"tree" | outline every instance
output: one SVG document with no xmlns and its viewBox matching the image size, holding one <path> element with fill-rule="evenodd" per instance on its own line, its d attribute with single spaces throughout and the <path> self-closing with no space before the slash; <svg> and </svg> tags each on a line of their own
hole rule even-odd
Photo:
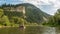
<svg viewBox="0 0 60 34">
<path fill-rule="evenodd" d="M 46 24 L 50 26 L 60 26 L 60 9 L 58 9 L 54 16 L 51 16 L 48 21 L 48 23 L 44 23 L 42 24 Z"/>
<path fill-rule="evenodd" d="M 1 25 L 4 21 L 2 19 L 4 12 L 3 14 L 3 9 L 0 9 L 0 23 Z"/>
<path fill-rule="evenodd" d="M 3 9 L 0 9 L 0 19 L 2 17 L 4 13 L 3 14 Z"/>
<path fill-rule="evenodd" d="M 58 9 L 54 16 L 51 18 L 50 16 L 48 23 L 49 24 L 53 26 L 59 26 L 60 24 L 60 9 Z"/>
<path fill-rule="evenodd" d="M 5 25 L 6 26 L 10 24 L 8 17 L 4 15 L 3 10 L 4 9 L 0 9 L 0 23 L 1 25 Z"/>
<path fill-rule="evenodd" d="M 55 15 L 55 18 L 56 24 L 57 22 L 59 26 L 60 24 L 60 9 L 58 9 Z"/>
<path fill-rule="evenodd" d="M 7 16 L 3 16 L 2 19 L 4 21 L 3 25 L 8 26 L 10 26 L 10 22 Z"/>
</svg>

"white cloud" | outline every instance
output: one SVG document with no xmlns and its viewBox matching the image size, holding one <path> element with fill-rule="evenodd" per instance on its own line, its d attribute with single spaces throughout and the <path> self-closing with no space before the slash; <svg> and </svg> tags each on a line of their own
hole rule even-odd
<svg viewBox="0 0 60 34">
<path fill-rule="evenodd" d="M 58 0 L 25 0 L 25 2 L 34 4 L 36 6 L 40 8 L 41 5 L 51 5 L 53 6 L 51 7 L 53 9 L 49 10 L 48 14 L 49 13 L 50 14 L 54 14 L 59 7 L 60 9 L 60 1 Z M 44 11 L 47 13 L 47 10 Z M 46 8 L 49 9 L 50 9 L 50 8 Z M 49 7 L 50 7 L 51 6 L 49 6 Z M 42 7 L 42 9 L 43 9 L 43 8 Z"/>
<path fill-rule="evenodd" d="M 51 7 L 52 9 L 48 8 L 47 9 L 51 9 L 47 12 L 47 10 L 45 10 L 45 12 L 50 14 L 54 14 L 58 8 L 60 7 L 60 1 L 59 0 L 25 0 L 26 3 L 31 3 L 38 7 L 41 8 L 40 6 L 42 5 L 52 5 L 52 7 Z M 43 10 L 44 8 L 42 8 Z M 43 6 L 42 6 L 43 7 Z M 49 7 L 50 7 L 50 6 Z"/>
</svg>

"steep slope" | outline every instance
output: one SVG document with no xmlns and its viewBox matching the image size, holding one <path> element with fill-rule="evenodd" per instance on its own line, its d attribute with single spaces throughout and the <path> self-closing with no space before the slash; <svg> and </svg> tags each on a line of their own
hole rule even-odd
<svg viewBox="0 0 60 34">
<path fill-rule="evenodd" d="M 47 20 L 50 15 L 45 13 L 46 12 L 41 11 L 40 9 L 33 5 L 28 3 L 24 3 L 16 6 L 21 6 L 19 5 L 27 7 L 26 8 L 26 18 L 27 16 L 26 20 L 30 22 L 39 22 L 37 23 L 42 22 L 43 22 L 45 17 Z M 44 18 L 43 19 L 43 17 L 44 17 Z"/>
</svg>

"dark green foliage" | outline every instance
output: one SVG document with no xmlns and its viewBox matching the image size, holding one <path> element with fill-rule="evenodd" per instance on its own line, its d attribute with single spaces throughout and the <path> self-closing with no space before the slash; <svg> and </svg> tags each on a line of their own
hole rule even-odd
<svg viewBox="0 0 60 34">
<path fill-rule="evenodd" d="M 54 16 L 51 16 L 48 21 L 46 24 L 46 22 L 42 24 L 44 25 L 55 26 L 60 26 L 60 9 L 58 9 Z"/>
<path fill-rule="evenodd" d="M 21 17 L 23 14 L 22 12 L 16 12 L 18 11 L 12 12 L 14 11 L 10 12 L 12 11 L 4 11 L 4 15 L 5 15 L 9 17 L 13 17 L 13 16 L 17 17 Z"/>
<path fill-rule="evenodd" d="M 57 12 L 54 17 L 55 17 L 56 24 L 57 22 L 59 26 L 60 24 L 60 9 L 58 9 Z"/>
</svg>

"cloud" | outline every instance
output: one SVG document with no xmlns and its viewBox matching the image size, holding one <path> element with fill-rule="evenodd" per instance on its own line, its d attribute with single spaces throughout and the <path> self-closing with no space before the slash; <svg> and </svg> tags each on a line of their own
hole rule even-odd
<svg viewBox="0 0 60 34">
<path fill-rule="evenodd" d="M 59 7 L 60 8 L 60 1 L 59 0 L 25 0 L 26 3 L 31 3 L 38 7 L 39 8 L 46 12 L 46 13 L 53 15 Z M 44 5 L 44 6 L 41 5 Z M 44 6 L 46 6 L 44 7 Z"/>
</svg>

